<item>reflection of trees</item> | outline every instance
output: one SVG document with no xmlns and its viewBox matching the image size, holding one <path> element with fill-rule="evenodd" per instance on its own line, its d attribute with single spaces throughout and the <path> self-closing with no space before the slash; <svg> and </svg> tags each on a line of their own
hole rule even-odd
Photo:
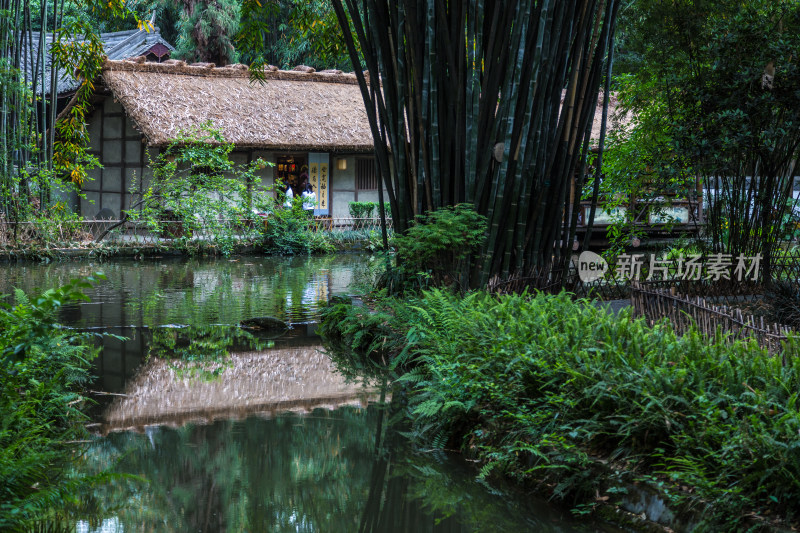
<svg viewBox="0 0 800 533">
<path fill-rule="evenodd" d="M 218 325 L 152 328 L 149 343 L 148 357 L 153 356 L 165 359 L 178 360 L 186 363 L 182 368 L 199 372 L 201 377 L 211 377 L 219 375 L 225 368 L 225 359 L 231 351 L 254 350 L 261 350 L 271 347 L 274 343 L 264 339 L 258 338 L 236 326 Z"/>
<path fill-rule="evenodd" d="M 166 529 L 176 531 L 350 531 L 365 494 L 370 455 L 369 420 L 376 418 L 374 410 L 341 409 L 335 412 L 315 411 L 313 416 L 284 416 L 270 420 L 253 419 L 243 422 L 227 421 L 205 426 L 185 426 L 178 429 L 160 428 L 143 435 L 127 433 L 113 434 L 99 443 L 91 454 L 99 458 L 120 457 L 114 471 L 138 474 L 150 480 L 147 485 L 134 487 L 128 482 L 107 487 L 111 504 L 126 504 L 120 515 L 124 524 L 136 524 L 146 530 Z"/>
<path fill-rule="evenodd" d="M 305 317 L 303 303 L 308 303 L 309 286 L 313 283 L 328 283 L 319 276 L 335 263 L 333 257 L 316 258 L 264 259 L 250 263 L 250 259 L 242 258 L 236 262 L 222 262 L 176 265 L 168 279 L 181 279 L 187 269 L 193 273 L 194 286 L 187 289 L 175 290 L 168 284 L 159 286 L 158 290 L 145 295 L 140 304 L 146 324 L 203 324 L 216 323 L 235 324 L 243 319 L 266 315 L 286 319 L 301 320 Z"/>
<path fill-rule="evenodd" d="M 374 457 L 370 480 L 369 494 L 358 529 L 358 533 L 416 532 L 455 533 L 476 531 L 489 532 L 529 531 L 562 532 L 567 530 L 556 513 L 533 499 L 508 498 L 500 493 L 493 494 L 475 480 L 475 473 L 441 452 L 423 454 L 412 450 L 409 441 L 401 436 L 408 428 L 397 403 L 393 401 L 384 415 L 392 420 L 391 427 L 382 435 L 380 422 L 375 435 L 375 447 L 381 452 Z M 594 529 L 587 527 L 570 527 L 569 531 L 590 531 Z M 399 398 L 403 394 L 396 389 L 393 398 Z"/>
<path fill-rule="evenodd" d="M 169 531 L 382 532 L 431 532 L 440 533 L 476 531 L 564 531 L 551 511 L 536 517 L 530 515 L 531 502 L 492 494 L 474 481 L 474 473 L 455 464 L 446 454 L 414 453 L 395 425 L 382 431 L 384 411 L 374 406 L 367 409 L 341 408 L 335 411 L 317 410 L 310 416 L 284 415 L 268 420 L 255 418 L 174 429 L 151 427 L 144 434 L 118 433 L 96 443 L 87 457 L 98 468 L 109 467 L 115 472 L 142 475 L 149 484 L 120 478 L 93 494 L 107 511 L 97 515 L 106 517 L 116 513 L 126 530 Z"/>
<path fill-rule="evenodd" d="M 476 530 L 483 531 L 520 531 L 520 523 L 513 521 L 500 521 L 507 529 L 495 529 L 497 522 L 497 506 L 485 507 L 479 491 L 469 490 L 474 481 L 453 484 L 448 472 L 443 471 L 443 464 L 432 461 L 433 457 L 413 454 L 406 439 L 401 437 L 401 430 L 407 430 L 406 423 L 397 416 L 399 409 L 394 401 L 381 415 L 386 416 L 394 414 L 392 426 L 383 434 L 378 423 L 374 446 L 379 452 L 374 459 L 370 476 L 369 496 L 358 529 L 358 533 L 413 532 L 463 532 Z M 486 515 L 475 521 L 462 522 L 462 514 L 473 512 L 470 508 L 475 506 L 486 509 Z M 447 489 L 448 485 L 455 485 L 458 495 Z M 467 496 L 471 492 L 480 496 L 473 500 Z"/>
<path fill-rule="evenodd" d="M 94 305 L 92 313 L 76 313 L 74 317 L 66 317 L 68 325 L 99 326 L 185 324 L 234 324 L 246 318 L 269 315 L 284 319 L 292 317 L 304 320 L 307 314 L 305 308 L 316 291 L 308 290 L 312 283 L 330 283 L 329 277 L 352 271 L 364 259 L 358 256 L 328 255 L 316 257 L 241 257 L 237 259 L 215 259 L 201 258 L 139 262 L 127 260 L 114 260 L 99 265 L 95 263 L 35 265 L 19 265 L 6 269 L 0 280 L 0 293 L 10 293 L 15 286 L 26 290 L 36 287 L 48 288 L 62 285 L 74 277 L 102 270 L 109 279 L 87 293 Z M 120 307 L 123 311 L 123 323 L 119 323 Z"/>
<path fill-rule="evenodd" d="M 257 261 L 242 257 L 239 261 L 189 262 L 172 265 L 168 275 L 163 274 L 164 284 L 159 283 L 158 289 L 142 295 L 141 303 L 129 304 L 141 306 L 144 323 L 151 325 L 176 324 L 235 324 L 243 319 L 266 315 L 284 319 L 302 320 L 305 316 L 303 303 L 317 303 L 308 301 L 309 286 L 312 282 L 327 283 L 319 274 L 327 270 L 336 260 L 332 257 L 261 259 Z M 193 280 L 193 287 L 173 287 L 168 280 L 186 279 L 190 272 Z"/>
</svg>

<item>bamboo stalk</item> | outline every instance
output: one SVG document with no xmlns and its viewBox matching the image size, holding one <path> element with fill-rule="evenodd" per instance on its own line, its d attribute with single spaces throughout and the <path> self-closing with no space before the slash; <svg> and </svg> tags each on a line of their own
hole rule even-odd
<svg viewBox="0 0 800 533">
<path fill-rule="evenodd" d="M 374 137 L 389 144 L 376 142 L 376 156 L 387 181 L 396 192 L 397 202 L 391 202 L 397 231 L 405 231 L 415 213 L 469 199 L 488 218 L 490 226 L 488 243 L 464 274 L 473 286 L 497 274 L 519 278 L 541 266 L 554 268 L 546 278 L 561 279 L 559 254 L 566 256 L 565 243 L 558 243 L 564 211 L 571 206 L 563 199 L 573 172 L 583 164 L 586 150 L 573 140 L 584 140 L 603 65 L 593 58 L 601 54 L 614 20 L 599 11 L 610 0 L 583 0 L 572 4 L 545 0 L 521 0 L 505 3 L 474 0 L 464 3 L 446 4 L 425 0 L 364 0 L 360 6 L 365 18 L 356 15 L 356 0 L 334 0 L 334 8 L 343 29 L 350 11 L 354 32 L 363 52 L 372 83 L 381 80 L 383 89 L 370 97 L 365 78 L 357 73 Z M 568 78 L 581 81 L 572 85 L 579 105 L 574 119 L 558 118 L 561 89 Z M 354 41 L 349 31 L 344 31 L 349 53 L 355 58 Z M 503 162 L 493 161 L 492 148 L 503 145 Z M 572 22 L 574 13 L 583 13 L 577 25 Z M 573 139 L 566 147 L 558 139 Z M 568 225 L 573 226 L 574 208 Z"/>
<path fill-rule="evenodd" d="M 47 169 L 53 171 L 53 153 L 55 141 L 56 112 L 57 108 L 57 77 L 56 62 L 51 60 L 50 70 L 51 80 L 50 78 L 49 97 L 50 102 L 49 119 L 45 132 L 49 133 L 47 159 Z M 54 0 L 53 5 L 53 17 L 52 42 L 55 43 L 57 38 L 58 16 L 58 2 Z M 42 30 L 43 34 L 45 30 L 43 26 Z"/>
</svg>

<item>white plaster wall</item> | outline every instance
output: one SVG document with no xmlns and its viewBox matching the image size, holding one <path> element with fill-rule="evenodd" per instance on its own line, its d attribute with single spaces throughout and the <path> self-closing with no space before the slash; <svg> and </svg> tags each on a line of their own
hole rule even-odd
<svg viewBox="0 0 800 533">
<path fill-rule="evenodd" d="M 330 202 L 331 216 L 335 218 L 344 218 L 349 217 L 349 211 L 348 206 L 349 202 L 354 201 L 356 192 L 355 187 L 355 156 L 343 156 L 332 154 L 331 161 L 332 170 L 330 188 L 331 193 Z M 338 170 L 337 165 L 338 159 L 345 159 L 347 168 L 344 170 Z"/>
<path fill-rule="evenodd" d="M 367 191 L 359 191 L 358 196 L 358 202 L 379 202 L 379 195 L 377 190 L 371 190 Z M 388 203 L 388 201 L 384 193 L 384 201 Z"/>
<path fill-rule="evenodd" d="M 378 190 L 357 190 L 355 176 L 356 158 L 364 158 L 367 154 L 357 154 L 342 156 L 332 155 L 333 172 L 331 189 L 332 195 L 331 201 L 332 215 L 335 218 L 350 218 L 349 203 L 353 201 L 368 202 L 379 202 Z M 346 170 L 337 170 L 336 163 L 340 157 L 346 160 Z M 387 205 L 388 212 L 388 197 L 385 192 L 384 187 L 384 199 Z"/>
<path fill-rule="evenodd" d="M 351 191 L 337 191 L 333 193 L 335 197 L 335 202 L 332 202 L 332 218 L 350 218 L 349 209 L 349 202 L 355 201 L 355 192 Z"/>
<path fill-rule="evenodd" d="M 260 185 L 265 188 L 271 188 L 274 184 L 274 166 L 267 165 L 262 169 L 257 170 L 256 174 L 260 179 Z M 265 162 L 275 164 L 276 160 L 275 154 L 271 152 L 261 151 L 253 151 L 252 159 L 254 161 L 260 158 L 264 160 Z"/>
</svg>

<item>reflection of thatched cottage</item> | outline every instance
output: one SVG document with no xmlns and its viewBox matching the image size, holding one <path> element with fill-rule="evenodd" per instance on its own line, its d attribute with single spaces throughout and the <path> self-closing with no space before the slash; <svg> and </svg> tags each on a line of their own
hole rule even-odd
<svg viewBox="0 0 800 533">
<path fill-rule="evenodd" d="M 97 108 L 89 119 L 91 152 L 98 156 L 104 168 L 90 172 L 91 180 L 84 184 L 85 200 L 81 200 L 81 214 L 91 218 L 102 208 L 110 209 L 115 215 L 130 205 L 131 195 L 128 191 L 134 176 L 148 175 L 146 150 L 152 154 L 168 145 L 178 132 L 210 120 L 236 148 L 232 155 L 234 162 L 245 163 L 261 158 L 276 164 L 261 171 L 260 178 L 264 186 L 272 185 L 277 177 L 290 182 L 306 169 L 319 199 L 317 214 L 347 217 L 349 201 L 377 201 L 377 187 L 372 156 L 373 141 L 356 76 L 337 72 L 266 71 L 263 84 L 250 81 L 246 67 L 239 65 L 217 68 L 209 64 L 187 65 L 180 61 L 170 60 L 160 64 L 129 61 L 107 61 L 102 76 L 104 91 L 98 94 Z"/>
</svg>

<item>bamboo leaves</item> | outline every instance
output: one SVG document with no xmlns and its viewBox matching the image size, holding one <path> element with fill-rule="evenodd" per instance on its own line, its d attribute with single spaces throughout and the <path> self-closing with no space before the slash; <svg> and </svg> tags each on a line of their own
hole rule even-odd
<svg viewBox="0 0 800 533">
<path fill-rule="evenodd" d="M 79 185 L 89 169 L 98 165 L 97 160 L 86 152 L 85 117 L 92 108 L 95 81 L 103 64 L 103 50 L 100 38 L 88 22 L 79 18 L 64 16 L 64 2 L 43 0 L 37 3 L 18 0 L 0 0 L 0 103 L 2 110 L 0 114 L 0 161 L 0 216 L 8 220 L 19 220 L 31 214 L 31 209 L 46 209 L 51 204 L 50 189 L 65 177 Z M 123 0 L 105 2 L 94 0 L 85 6 L 98 16 L 118 17 L 130 14 Z"/>
</svg>

